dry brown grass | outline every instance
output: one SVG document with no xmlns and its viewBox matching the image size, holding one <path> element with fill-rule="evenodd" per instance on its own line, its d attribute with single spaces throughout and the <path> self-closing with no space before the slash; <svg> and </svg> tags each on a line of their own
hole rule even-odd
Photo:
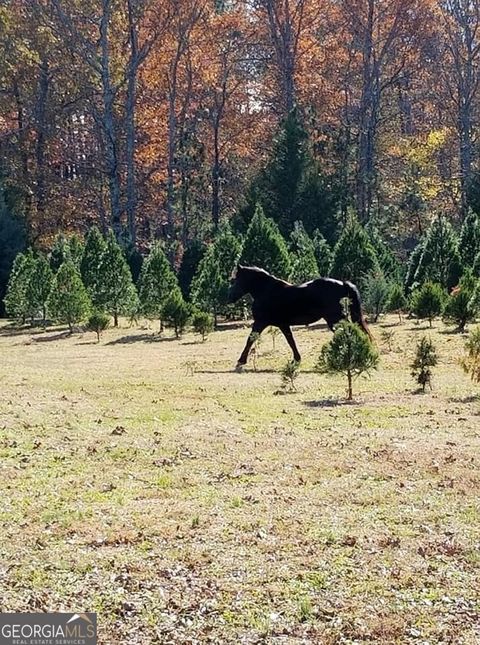
<svg viewBox="0 0 480 645">
<path fill-rule="evenodd" d="M 203 344 L 189 334 L 181 340 L 159 339 L 146 330 L 109 330 L 97 346 L 92 333 L 67 337 L 57 331 L 12 333 L 6 325 L 0 331 L 2 395 L 0 405 L 0 464 L 3 486 L 0 508 L 0 609 L 4 611 L 48 610 L 97 611 L 101 643 L 382 643 L 480 643 L 479 580 L 480 389 L 466 379 L 457 363 L 464 338 L 438 325 L 431 332 L 408 320 L 398 327 L 393 316 L 373 328 L 382 352 L 381 368 L 368 380 L 357 381 L 355 403 L 345 404 L 343 379 L 317 375 L 312 369 L 322 344 L 330 337 L 323 329 L 303 329 L 295 332 L 304 357 L 296 393 L 278 395 L 281 368 L 291 355 L 281 339 L 272 354 L 270 337 L 264 335 L 256 370 L 237 374 L 232 369 L 246 337 L 245 329 L 216 332 Z M 416 339 L 423 333 L 431 334 L 441 355 L 432 393 L 417 395 L 408 368 Z M 391 352 L 380 339 L 382 328 L 394 330 Z"/>
</svg>

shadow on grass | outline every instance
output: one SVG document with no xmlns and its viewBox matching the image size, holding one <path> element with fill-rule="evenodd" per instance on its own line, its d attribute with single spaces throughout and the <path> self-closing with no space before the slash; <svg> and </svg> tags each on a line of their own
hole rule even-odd
<svg viewBox="0 0 480 645">
<path fill-rule="evenodd" d="M 453 403 L 461 403 L 465 404 L 470 403 L 475 403 L 480 401 L 480 394 L 475 394 L 471 395 L 453 397 L 450 397 L 448 400 Z"/>
<path fill-rule="evenodd" d="M 465 335 L 469 333 L 466 329 L 461 329 L 457 327 L 455 327 L 457 328 L 440 330 L 438 334 L 445 335 Z"/>
<path fill-rule="evenodd" d="M 316 400 L 304 401 L 303 404 L 308 407 L 313 408 L 329 408 L 338 407 L 359 405 L 361 402 L 355 400 L 341 399 L 322 399 Z"/>
<path fill-rule="evenodd" d="M 48 323 L 46 329 L 42 326 L 19 326 L 14 323 L 13 323 L 0 327 L 0 336 L 14 337 L 23 335 L 34 336 L 42 334 L 43 335 L 48 328 Z"/>
<path fill-rule="evenodd" d="M 37 333 L 33 339 L 34 342 L 37 343 L 51 342 L 61 340 L 72 337 L 75 332 L 71 332 L 67 329 L 53 334 L 45 335 L 43 331 L 40 336 Z"/>
<path fill-rule="evenodd" d="M 119 338 L 106 343 L 107 346 L 122 345 L 132 344 L 137 343 L 155 343 L 177 341 L 177 343 L 179 339 L 172 337 L 163 337 L 153 333 L 148 334 L 133 334 L 125 336 Z"/>
</svg>

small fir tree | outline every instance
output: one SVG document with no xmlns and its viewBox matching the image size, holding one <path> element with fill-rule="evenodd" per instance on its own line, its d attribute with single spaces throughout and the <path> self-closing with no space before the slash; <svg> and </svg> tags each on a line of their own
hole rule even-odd
<svg viewBox="0 0 480 645">
<path fill-rule="evenodd" d="M 320 231 L 316 229 L 313 234 L 313 241 L 314 253 L 318 269 L 319 275 L 323 277 L 328 277 L 333 256 L 332 251 L 328 243 Z"/>
<path fill-rule="evenodd" d="M 463 266 L 473 268 L 476 257 L 480 252 L 480 222 L 477 213 L 471 210 L 469 210 L 461 228 L 459 240 L 459 251 L 461 260 Z"/>
<path fill-rule="evenodd" d="M 285 391 L 296 392 L 296 385 L 295 383 L 299 375 L 299 370 L 300 362 L 293 360 L 289 360 L 285 365 L 281 371 L 282 383 L 282 389 Z"/>
<path fill-rule="evenodd" d="M 469 375 L 474 382 L 480 383 L 480 325 L 471 330 L 465 345 L 466 354 L 460 362 L 465 373 Z"/>
<path fill-rule="evenodd" d="M 113 232 L 109 232 L 106 241 L 106 246 L 100 262 L 99 270 L 101 282 L 98 286 L 98 305 L 114 318 L 114 327 L 118 327 L 118 319 L 120 315 L 128 315 L 137 307 L 138 297 L 129 267 L 123 252 L 117 241 Z"/>
<path fill-rule="evenodd" d="M 477 281 L 474 277 L 471 269 L 467 269 L 461 279 L 457 287 L 449 295 L 444 308 L 443 317 L 446 322 L 457 324 L 459 331 L 463 331 L 467 323 L 474 321 L 478 311 L 478 305 L 474 296 Z"/>
<path fill-rule="evenodd" d="M 378 364 L 379 356 L 366 335 L 357 324 L 349 321 L 343 321 L 337 326 L 332 340 L 323 346 L 317 366 L 317 370 L 321 373 L 341 373 L 346 375 L 348 386 L 348 400 L 352 400 L 353 396 L 352 385 L 355 378 L 376 368 Z"/>
<path fill-rule="evenodd" d="M 335 278 L 342 280 L 348 280 L 359 283 L 366 274 L 379 271 L 379 264 L 373 247 L 366 232 L 355 217 L 351 216 L 334 249 L 330 275 Z"/>
<path fill-rule="evenodd" d="M 222 308 L 222 305 L 226 297 L 226 290 L 228 286 L 222 274 L 220 266 L 219 259 L 216 254 L 213 245 L 211 245 L 199 265 L 197 273 L 192 281 L 191 300 L 195 306 L 213 315 L 215 328 L 217 326 L 218 316 Z"/>
<path fill-rule="evenodd" d="M 53 272 L 47 259 L 42 255 L 35 259 L 33 269 L 26 290 L 26 296 L 32 320 L 38 312 L 41 312 L 42 319 L 42 323 L 45 327 L 47 312 L 47 303 L 52 288 L 54 276 Z"/>
<path fill-rule="evenodd" d="M 184 301 L 180 288 L 175 288 L 167 298 L 163 307 L 163 318 L 165 322 L 174 328 L 176 337 L 179 338 L 183 333 L 191 317 L 191 306 Z"/>
<path fill-rule="evenodd" d="M 365 310 L 372 318 L 372 322 L 377 322 L 380 315 L 386 311 L 390 290 L 389 284 L 381 270 L 370 274 L 363 280 L 362 299 Z"/>
<path fill-rule="evenodd" d="M 184 251 L 181 262 L 178 274 L 178 281 L 184 298 L 189 298 L 191 290 L 192 281 L 198 269 L 199 265 L 207 250 L 206 246 L 202 241 L 195 239 L 188 243 Z"/>
<path fill-rule="evenodd" d="M 432 223 L 427 233 L 423 249 L 414 278 L 414 282 L 420 285 L 427 281 L 439 283 L 443 288 L 449 289 L 458 283 L 461 272 L 461 262 L 458 247 L 458 241 L 451 225 L 445 217 L 439 216 Z"/>
<path fill-rule="evenodd" d="M 202 341 L 205 341 L 209 333 L 213 332 L 214 324 L 214 320 L 212 315 L 206 312 L 197 310 L 193 313 L 192 320 L 192 325 L 194 332 L 202 336 Z"/>
<path fill-rule="evenodd" d="M 97 337 L 97 342 L 100 342 L 100 338 L 103 331 L 104 331 L 109 327 L 110 323 L 110 316 L 102 311 L 96 310 L 89 316 L 87 326 L 89 330 L 96 333 Z"/>
<path fill-rule="evenodd" d="M 8 283 L 4 304 L 8 315 L 19 320 L 24 324 L 27 316 L 30 311 L 29 302 L 27 298 L 27 291 L 30 280 L 35 267 L 35 261 L 33 255 L 29 249 L 25 254 L 21 253 L 17 254 L 13 264 Z"/>
<path fill-rule="evenodd" d="M 160 245 L 156 244 L 143 264 L 139 282 L 139 293 L 141 306 L 143 314 L 149 318 L 158 318 L 160 321 L 160 330 L 162 326 L 163 307 L 173 290 L 178 287 L 178 282 L 164 251 Z"/>
<path fill-rule="evenodd" d="M 438 359 L 435 347 L 432 341 L 425 336 L 424 335 L 417 345 L 415 357 L 411 365 L 412 375 L 421 387 L 424 393 L 427 383 L 432 390 L 431 380 L 432 378 L 432 372 L 431 368 L 437 365 Z"/>
<path fill-rule="evenodd" d="M 411 299 L 411 310 L 419 319 L 428 319 L 430 328 L 432 326 L 432 322 L 434 318 L 442 314 L 444 304 L 446 295 L 441 285 L 430 282 L 426 282 L 423 286 L 413 292 Z"/>
<path fill-rule="evenodd" d="M 87 318 L 91 309 L 91 302 L 87 292 L 82 282 L 80 274 L 73 264 L 71 260 L 68 260 L 60 266 L 55 276 L 47 305 L 48 309 L 56 320 L 62 323 L 67 323 L 71 333 L 73 330 L 73 325 L 81 322 Z"/>
<path fill-rule="evenodd" d="M 257 266 L 264 269 L 277 277 L 285 279 L 289 277 L 291 270 L 290 258 L 286 244 L 275 222 L 264 215 L 262 207 L 258 205 L 254 216 L 249 225 L 243 247 L 240 263 L 247 266 Z"/>
<path fill-rule="evenodd" d="M 403 289 L 402 285 L 398 284 L 394 284 L 390 289 L 387 305 L 387 311 L 392 312 L 398 314 L 400 322 L 402 322 L 402 314 L 406 311 L 408 306 L 408 302 Z"/>
<path fill-rule="evenodd" d="M 90 295 L 92 302 L 95 307 L 99 307 L 102 281 L 101 272 L 101 265 L 103 256 L 106 250 L 106 243 L 98 228 L 94 225 L 89 231 L 87 235 L 80 264 L 80 271 L 84 285 Z"/>
<path fill-rule="evenodd" d="M 303 283 L 319 276 L 319 272 L 315 255 L 315 248 L 313 242 L 306 232 L 302 223 L 298 221 L 294 223 L 294 228 L 290 236 L 291 246 L 291 258 L 292 270 L 290 279 L 295 283 Z"/>
</svg>

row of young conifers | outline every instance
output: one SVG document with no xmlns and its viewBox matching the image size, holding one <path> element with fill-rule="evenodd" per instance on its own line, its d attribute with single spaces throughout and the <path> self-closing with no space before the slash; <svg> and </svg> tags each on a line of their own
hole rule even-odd
<svg viewBox="0 0 480 645">
<path fill-rule="evenodd" d="M 226 305 L 226 293 L 232 272 L 237 263 L 260 266 L 277 276 L 297 283 L 322 275 L 351 280 L 359 285 L 365 308 L 372 321 L 385 311 L 408 312 L 431 321 L 441 314 L 461 329 L 476 317 L 480 309 L 480 223 L 475 213 L 469 213 L 458 236 L 445 218 L 437 217 L 410 257 L 408 263 L 400 261 L 374 227 L 362 227 L 353 216 L 347 222 L 333 250 L 317 230 L 311 238 L 298 221 L 288 240 L 284 239 L 274 221 L 266 217 L 259 206 L 243 239 L 225 226 L 208 246 L 195 242 L 186 248 L 180 261 L 172 251 L 159 243 L 154 244 L 139 269 L 132 272 L 128 257 L 111 232 L 104 237 L 94 226 L 83 240 L 74 235 L 68 239 L 60 234 L 48 254 L 30 250 L 17 256 L 11 272 L 5 302 L 7 314 L 23 323 L 54 321 L 67 324 L 70 329 L 87 320 L 93 312 L 98 318 L 112 317 L 116 326 L 121 315 L 135 321 L 141 316 L 159 320 L 161 325 L 171 325 L 179 336 L 192 319 L 200 333 L 207 333 L 220 315 L 231 317 L 244 313 L 242 307 Z"/>
</svg>

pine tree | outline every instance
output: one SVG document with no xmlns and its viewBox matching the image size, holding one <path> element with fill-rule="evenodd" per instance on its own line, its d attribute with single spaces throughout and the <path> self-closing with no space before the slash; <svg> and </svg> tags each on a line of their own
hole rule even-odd
<svg viewBox="0 0 480 645">
<path fill-rule="evenodd" d="M 291 262 L 292 266 L 291 277 L 292 282 L 297 283 L 303 283 L 319 276 L 319 272 L 315 255 L 315 248 L 313 242 L 306 232 L 302 223 L 297 221 L 290 236 L 291 248 Z"/>
<path fill-rule="evenodd" d="M 315 258 L 320 276 L 324 277 L 328 276 L 332 262 L 333 255 L 330 246 L 320 231 L 316 229 L 313 235 L 313 242 Z"/>
<path fill-rule="evenodd" d="M 213 243 L 214 253 L 218 260 L 221 273 L 223 279 L 228 285 L 231 276 L 238 262 L 242 249 L 242 245 L 238 236 L 234 234 L 228 226 L 223 226 Z"/>
<path fill-rule="evenodd" d="M 335 278 L 342 280 L 349 280 L 353 282 L 360 282 L 364 276 L 370 273 L 379 271 L 380 269 L 377 257 L 373 247 L 366 232 L 355 217 L 351 216 L 334 249 L 330 275 Z"/>
<path fill-rule="evenodd" d="M 372 316 L 372 321 L 377 322 L 380 315 L 386 311 L 390 291 L 390 287 L 382 271 L 380 270 L 367 275 L 363 281 L 362 295 L 363 305 L 366 312 Z"/>
<path fill-rule="evenodd" d="M 30 311 L 29 303 L 27 297 L 27 290 L 35 265 L 35 260 L 30 249 L 25 254 L 19 253 L 14 260 L 7 287 L 6 294 L 4 300 L 6 311 L 8 315 L 19 320 L 24 324 L 27 316 Z"/>
<path fill-rule="evenodd" d="M 165 253 L 160 244 L 156 244 L 153 248 L 148 256 L 144 261 L 139 280 L 139 293 L 141 309 L 146 317 L 160 319 L 160 327 L 162 330 L 162 321 L 163 307 L 167 299 L 173 290 L 178 287 L 178 282 Z"/>
<path fill-rule="evenodd" d="M 476 286 L 478 281 L 474 277 L 471 269 L 467 268 L 458 285 L 448 297 L 444 309 L 443 316 L 445 321 L 457 324 L 459 331 L 463 331 L 467 323 L 474 321 L 478 311 L 478 305 L 474 296 Z"/>
<path fill-rule="evenodd" d="M 316 229 L 329 241 L 332 245 L 337 237 L 338 221 L 337 216 L 340 193 L 338 183 L 334 176 L 324 175 L 318 163 L 309 157 L 307 168 L 302 179 L 295 210 L 295 218 L 301 218 L 307 232 L 313 236 Z"/>
<path fill-rule="evenodd" d="M 84 249 L 84 244 L 80 237 L 76 234 L 72 234 L 68 240 L 68 244 L 70 257 L 76 268 L 80 271 L 80 265 L 82 260 Z"/>
<path fill-rule="evenodd" d="M 480 221 L 477 214 L 473 211 L 469 210 L 461 229 L 459 240 L 459 251 L 463 267 L 469 267 L 473 268 L 476 257 L 480 252 Z"/>
<path fill-rule="evenodd" d="M 103 256 L 106 250 L 106 243 L 98 228 L 94 226 L 89 231 L 87 235 L 80 264 L 80 270 L 83 282 L 92 300 L 93 306 L 98 307 L 100 303 L 100 294 L 102 281 L 101 272 L 101 264 Z"/>
<path fill-rule="evenodd" d="M 445 300 L 446 294 L 440 284 L 430 282 L 426 282 L 418 289 L 412 293 L 411 302 L 411 310 L 419 319 L 428 319 L 430 327 L 432 327 L 432 320 L 442 313 Z"/>
<path fill-rule="evenodd" d="M 407 309 L 408 303 L 407 299 L 404 292 L 402 285 L 398 284 L 394 284 L 390 290 L 389 296 L 387 304 L 387 311 L 397 313 L 401 323 L 402 321 L 402 313 Z"/>
<path fill-rule="evenodd" d="M 26 295 L 29 311 L 33 321 L 34 316 L 40 311 L 42 315 L 42 322 L 45 326 L 46 320 L 48 299 L 52 288 L 54 275 L 49 263 L 45 257 L 42 255 L 35 259 L 32 272 L 29 279 L 26 291 Z"/>
<path fill-rule="evenodd" d="M 444 216 L 439 216 L 432 223 L 427 233 L 423 250 L 414 278 L 414 283 L 421 284 L 427 281 L 436 282 L 448 290 L 457 284 L 461 273 L 461 261 L 458 246 L 458 240 L 448 220 Z"/>
<path fill-rule="evenodd" d="M 212 314 L 214 318 L 214 325 L 217 326 L 218 316 L 222 308 L 222 304 L 225 300 L 228 285 L 222 275 L 219 259 L 215 252 L 214 246 L 211 245 L 202 259 L 199 265 L 197 272 L 192 281 L 191 292 L 191 301 L 200 309 Z"/>
<path fill-rule="evenodd" d="M 371 243 L 375 251 L 379 264 L 381 270 L 386 279 L 390 282 L 399 282 L 402 278 L 402 273 L 401 266 L 390 247 L 386 242 L 374 224 L 369 224 L 366 229 Z"/>
<path fill-rule="evenodd" d="M 425 392 L 425 388 L 427 384 L 432 388 L 431 383 L 432 372 L 430 368 L 436 366 L 438 359 L 435 347 L 432 341 L 424 336 L 417 345 L 415 357 L 411 365 L 412 372 L 411 372 L 417 383 L 422 386 L 422 391 Z"/>
<path fill-rule="evenodd" d="M 470 376 L 472 380 L 478 383 L 480 382 L 480 326 L 478 326 L 472 330 L 471 330 L 465 346 L 466 352 L 466 356 L 462 357 L 461 364 L 464 372 Z"/>
<path fill-rule="evenodd" d="M 114 327 L 118 326 L 118 316 L 130 314 L 138 306 L 138 298 L 129 267 L 123 252 L 112 231 L 107 235 L 105 251 L 102 255 L 99 268 L 100 280 L 96 297 L 98 301 L 98 306 L 111 315 L 114 320 Z"/>
<path fill-rule="evenodd" d="M 348 400 L 352 399 L 353 395 L 352 388 L 353 379 L 366 372 L 377 367 L 379 358 L 378 353 L 373 347 L 369 339 L 356 323 L 348 321 L 343 321 L 337 327 L 334 333 L 333 339 L 323 346 L 317 366 L 317 370 L 321 373 L 341 373 L 347 375 L 348 391 Z"/>
<path fill-rule="evenodd" d="M 197 271 L 199 265 L 206 252 L 206 245 L 201 241 L 197 239 L 193 239 L 185 248 L 182 258 L 178 274 L 178 281 L 184 298 L 188 298 L 190 294 L 192 281 Z"/>
<path fill-rule="evenodd" d="M 3 177 L 0 170 L 0 317 L 4 314 L 3 301 L 6 294 L 7 285 L 16 255 L 25 250 L 26 240 L 25 219 L 23 211 L 24 209 L 21 190 Z"/>
<path fill-rule="evenodd" d="M 287 116 L 281 125 L 279 131 L 276 135 L 270 160 L 263 174 L 260 191 L 262 195 L 261 203 L 266 216 L 277 222 L 283 235 L 288 235 L 292 229 L 294 221 L 298 219 L 296 208 L 302 186 L 302 180 L 308 164 L 307 136 L 297 110 L 293 110 Z"/>
<path fill-rule="evenodd" d="M 257 266 L 264 269 L 279 278 L 288 279 L 291 271 L 291 265 L 288 250 L 285 242 L 275 222 L 265 216 L 262 208 L 258 205 L 254 216 L 249 225 L 243 247 L 241 258 L 241 263 L 248 266 Z"/>
<path fill-rule="evenodd" d="M 64 234 L 61 231 L 55 238 L 53 246 L 51 250 L 50 259 L 50 263 L 51 269 L 55 272 L 59 269 L 62 264 L 72 259 L 71 255 L 70 248 L 68 241 Z"/>
<path fill-rule="evenodd" d="M 421 260 L 425 245 L 425 238 L 422 238 L 413 251 L 410 255 L 408 262 L 407 271 L 405 278 L 405 289 L 409 292 L 414 290 L 420 286 L 419 284 L 415 282 L 415 278 L 420 261 Z"/>
<path fill-rule="evenodd" d="M 60 322 L 68 324 L 71 333 L 73 330 L 73 325 L 86 319 L 90 313 L 91 307 L 91 302 L 87 292 L 82 282 L 80 274 L 71 260 L 67 260 L 59 268 L 54 278 L 52 287 L 48 301 L 47 306 L 53 317 Z"/>
<path fill-rule="evenodd" d="M 87 327 L 91 331 L 95 332 L 97 336 L 97 342 L 100 342 L 100 338 L 103 331 L 107 329 L 110 323 L 110 316 L 99 310 L 94 310 L 88 319 Z"/>
<path fill-rule="evenodd" d="M 214 325 L 214 320 L 212 315 L 206 312 L 196 310 L 193 314 L 192 320 L 192 324 L 194 332 L 202 336 L 202 341 L 206 340 L 208 334 L 213 331 Z"/>
<path fill-rule="evenodd" d="M 185 329 L 189 320 L 190 320 L 192 311 L 190 306 L 184 300 L 180 289 L 177 286 L 169 295 L 163 307 L 163 318 L 166 323 L 174 327 L 175 332 L 177 339 L 181 336 Z"/>
</svg>

